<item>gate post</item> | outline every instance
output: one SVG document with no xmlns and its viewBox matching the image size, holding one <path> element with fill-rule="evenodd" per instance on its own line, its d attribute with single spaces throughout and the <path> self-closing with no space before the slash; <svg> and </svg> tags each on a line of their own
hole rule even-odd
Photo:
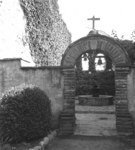
<svg viewBox="0 0 135 150">
<path fill-rule="evenodd" d="M 64 82 L 63 97 L 64 101 L 63 106 L 63 110 L 60 115 L 60 124 L 59 135 L 72 135 L 74 131 L 75 119 L 75 69 L 73 68 L 64 68 L 63 70 Z"/>
<path fill-rule="evenodd" d="M 133 135 L 133 120 L 131 114 L 129 113 L 128 102 L 128 76 L 130 69 L 128 66 L 116 66 L 115 75 L 115 86 L 116 90 L 115 95 L 116 113 L 116 127 L 118 134 L 118 135 L 125 136 Z"/>
</svg>

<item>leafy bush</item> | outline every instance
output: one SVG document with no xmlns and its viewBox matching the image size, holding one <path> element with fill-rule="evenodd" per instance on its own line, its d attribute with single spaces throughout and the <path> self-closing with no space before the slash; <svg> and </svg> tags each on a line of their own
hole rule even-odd
<svg viewBox="0 0 135 150">
<path fill-rule="evenodd" d="M 134 42 L 130 40 L 126 40 L 114 39 L 119 43 L 120 43 L 123 48 L 125 48 L 125 49 L 127 52 L 132 64 L 135 63 L 135 42 Z"/>
<path fill-rule="evenodd" d="M 51 110 L 50 101 L 47 95 L 41 90 L 37 87 L 26 87 L 20 88 L 17 87 L 12 89 L 5 94 L 3 96 L 1 100 L 0 107 L 0 141 L 3 143 L 11 143 L 27 142 L 41 138 L 47 135 L 50 130 Z"/>
<path fill-rule="evenodd" d="M 115 95 L 115 87 L 114 76 L 114 72 L 112 71 L 106 71 L 102 72 L 96 72 L 96 74 L 90 74 L 87 72 L 76 72 L 76 95 L 93 95 L 94 93 L 93 89 L 97 84 L 97 86 L 99 89 L 99 94 L 102 95 Z"/>
</svg>

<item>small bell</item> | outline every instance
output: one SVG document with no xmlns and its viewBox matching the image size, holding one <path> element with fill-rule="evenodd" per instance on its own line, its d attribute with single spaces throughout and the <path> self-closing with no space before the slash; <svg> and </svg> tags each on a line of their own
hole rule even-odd
<svg viewBox="0 0 135 150">
<path fill-rule="evenodd" d="M 83 55 L 84 61 L 87 61 L 87 54 L 85 54 Z"/>
<path fill-rule="evenodd" d="M 96 64 L 100 65 L 104 64 L 102 62 L 102 60 L 99 56 L 98 63 Z"/>
<path fill-rule="evenodd" d="M 87 57 L 84 57 L 84 61 L 87 61 Z"/>
</svg>

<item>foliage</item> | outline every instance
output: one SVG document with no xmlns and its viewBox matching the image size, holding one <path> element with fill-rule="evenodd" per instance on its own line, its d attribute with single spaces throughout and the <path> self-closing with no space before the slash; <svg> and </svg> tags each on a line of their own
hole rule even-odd
<svg viewBox="0 0 135 150">
<path fill-rule="evenodd" d="M 112 30 L 112 35 L 115 40 L 126 50 L 128 54 L 131 61 L 131 63 L 135 63 L 135 31 L 132 32 L 131 36 L 131 40 L 124 40 L 122 37 L 124 36 L 121 36 L 121 38 L 118 38 L 117 32 L 114 30 Z"/>
<path fill-rule="evenodd" d="M 105 95 L 115 95 L 114 90 L 115 86 L 114 79 L 114 75 L 112 63 L 111 59 L 105 54 L 98 50 L 99 51 L 89 52 L 88 54 L 88 51 L 86 56 L 83 53 L 83 59 L 84 57 L 85 56 L 89 62 L 88 63 L 88 70 L 83 71 L 83 65 L 82 60 L 84 61 L 82 58 L 82 56 L 79 57 L 76 62 L 76 95 L 98 95 L 96 94 Z M 106 70 L 96 70 L 95 58 L 97 58 L 97 54 L 103 54 L 104 56 L 105 61 L 106 59 L 105 66 L 107 67 L 103 68 Z"/>
<path fill-rule="evenodd" d="M 95 85 L 98 87 L 96 88 L 99 89 L 99 94 L 102 95 L 115 95 L 115 89 L 114 76 L 114 72 L 112 71 L 105 71 L 97 72 L 94 74 L 90 74 L 87 72 L 81 72 L 77 71 L 76 74 L 76 95 L 91 95 L 95 94 L 93 92 Z"/>
<path fill-rule="evenodd" d="M 76 95 L 87 95 L 92 94 L 93 83 L 94 84 L 95 83 L 94 80 L 91 79 L 93 79 L 91 74 L 88 74 L 90 73 L 83 71 L 85 72 L 78 70 L 76 70 Z"/>
<path fill-rule="evenodd" d="M 27 142 L 41 138 L 47 135 L 50 130 L 51 110 L 50 105 L 50 101 L 47 95 L 41 90 L 37 87 L 32 86 L 34 87 L 17 87 L 13 88 L 3 95 L 0 105 L 0 141 L 3 143 L 10 143 Z"/>
<path fill-rule="evenodd" d="M 56 0 L 40 0 L 42 1 L 34 0 L 20 0 L 20 4 L 23 10 L 27 22 L 26 27 L 27 39 L 26 41 L 28 42 L 31 53 L 31 55 L 33 58 L 35 63 L 39 66 L 56 65 L 60 65 L 62 55 L 71 41 L 71 35 L 68 30 L 65 23 L 64 22 L 61 17 L 58 10 L 58 5 Z"/>
<path fill-rule="evenodd" d="M 133 30 L 133 32 L 131 34 L 131 39 L 134 43 L 135 41 L 135 30 Z"/>
<path fill-rule="evenodd" d="M 117 39 L 117 43 L 118 42 L 124 47 L 127 52 L 132 63 L 134 63 L 135 61 L 135 43 L 133 41 L 129 40 L 123 40 Z"/>
</svg>

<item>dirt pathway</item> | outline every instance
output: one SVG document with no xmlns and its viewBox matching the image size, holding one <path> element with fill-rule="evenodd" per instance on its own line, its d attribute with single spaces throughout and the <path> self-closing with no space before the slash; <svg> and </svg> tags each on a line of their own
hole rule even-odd
<svg viewBox="0 0 135 150">
<path fill-rule="evenodd" d="M 111 138 L 103 137 L 94 137 L 78 136 L 72 136 L 74 137 L 66 138 L 58 138 L 54 139 L 48 147 L 48 150 L 134 150 L 134 148 L 129 145 L 129 143 L 124 140 L 118 138 L 110 137 Z"/>
</svg>

